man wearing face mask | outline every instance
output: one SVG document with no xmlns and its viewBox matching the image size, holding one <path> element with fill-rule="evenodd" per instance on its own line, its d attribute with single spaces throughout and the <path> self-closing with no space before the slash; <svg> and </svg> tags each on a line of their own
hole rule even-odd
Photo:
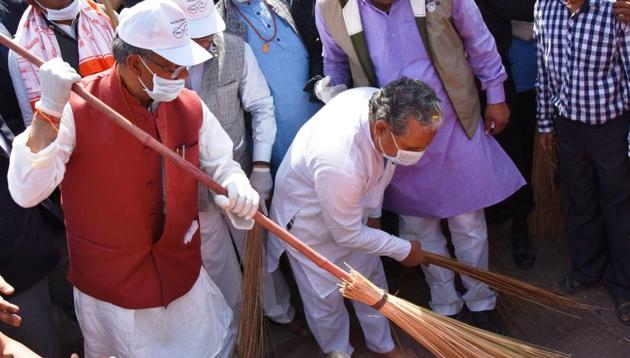
<svg viewBox="0 0 630 358">
<path fill-rule="evenodd" d="M 91 0 L 28 0 L 30 5 L 21 18 L 15 38 L 18 43 L 45 61 L 55 58 L 59 58 L 68 63 L 83 77 L 106 70 L 112 66 L 114 61 L 111 51 L 111 45 L 114 33 L 111 22 L 102 8 Z M 41 88 L 38 68 L 11 51 L 9 55 L 9 69 L 22 114 L 26 127 L 30 124 L 35 104 L 41 95 Z"/>
<path fill-rule="evenodd" d="M 75 286 L 76 313 L 85 339 L 86 357 L 116 356 L 125 357 L 219 357 L 231 355 L 234 338 L 228 331 L 232 313 L 216 286 L 201 267 L 200 240 L 198 218 L 198 184 L 194 178 L 135 139 L 77 96 L 70 96 L 70 86 L 81 78 L 67 63 L 55 59 L 45 63 L 40 69 L 42 93 L 31 126 L 14 140 L 8 176 L 10 193 L 16 202 L 25 207 L 34 206 L 60 184 L 68 236 L 70 259 L 69 279 Z M 83 80 L 83 88 L 103 101 L 186 160 L 199 167 L 228 189 L 228 196 L 215 196 L 215 203 L 226 211 L 239 228 L 251 228 L 259 197 L 232 156 L 232 143 L 218 121 L 196 94 L 184 88 L 188 67 L 209 60 L 210 54 L 190 39 L 184 12 L 171 0 L 147 0 L 121 13 L 119 26 L 112 47 L 117 66 Z"/>
<path fill-rule="evenodd" d="M 374 228 L 369 218 L 379 218 L 383 193 L 393 174 L 395 165 L 413 165 L 420 159 L 432 140 L 441 122 L 439 101 L 434 91 L 421 81 L 403 78 L 392 82 L 380 90 L 364 88 L 347 91 L 332 100 L 299 131 L 279 169 L 271 209 L 271 217 L 279 224 L 286 227 L 298 238 L 336 264 L 342 266 L 347 263 L 367 277 L 378 286 L 387 289 L 387 284 L 379 255 L 391 257 L 407 266 L 420 265 L 424 259 L 419 243 L 401 239 Z M 353 353 L 349 340 L 349 319 L 343 298 L 338 290 L 338 280 L 271 235 L 274 249 L 272 256 L 277 258 L 286 250 L 297 282 L 309 326 L 323 352 L 331 357 L 343 357 Z M 368 349 L 388 357 L 402 357 L 406 355 L 392 342 L 387 319 L 375 309 L 353 301 L 354 308 L 363 329 Z"/>
<path fill-rule="evenodd" d="M 190 67 L 187 87 L 197 92 L 202 100 L 217 118 L 234 143 L 233 156 L 245 172 L 250 174 L 250 182 L 261 198 L 261 208 L 266 212 L 265 201 L 269 198 L 273 183 L 269 165 L 276 131 L 273 100 L 263 74 L 249 45 L 237 36 L 224 32 L 225 24 L 214 7 L 194 0 L 177 0 L 189 23 L 189 31 L 193 40 L 213 54 L 211 61 Z M 241 256 L 247 231 L 235 229 L 233 225 L 226 223 L 221 213 L 203 197 L 200 201 L 200 224 L 202 255 L 204 266 L 222 292 L 235 314 L 239 312 L 242 275 L 232 243 L 232 238 Z M 278 269 L 273 274 L 263 271 L 263 304 L 266 315 L 275 322 L 290 325 L 296 314 L 290 303 L 290 292 L 284 277 Z M 251 122 L 245 119 L 244 110 L 251 115 Z M 237 327 L 238 320 L 234 319 L 233 326 Z"/>
<path fill-rule="evenodd" d="M 509 110 L 505 102 L 503 83 L 507 77 L 495 44 L 473 0 L 351 0 L 346 2 L 335 0 L 317 0 L 316 18 L 324 50 L 324 73 L 331 78 L 330 85 L 380 86 L 401 76 L 422 79 L 435 89 L 443 105 L 444 121 L 425 157 L 416 165 L 398 168 L 385 195 L 384 208 L 400 215 L 399 236 L 409 240 L 419 240 L 427 251 L 450 257 L 446 239 L 441 229 L 440 219 L 447 218 L 456 256 L 460 261 L 487 270 L 489 250 L 484 208 L 504 200 L 525 183 L 517 168 L 492 136 L 502 131 L 509 119 Z M 496 295 L 486 284 L 462 276 L 466 292 L 463 296 L 456 290 L 454 272 L 438 267 L 422 267 L 431 292 L 431 308 L 440 314 L 455 316 L 461 312 L 465 304 L 472 313 L 473 323 L 479 327 L 499 332 L 503 329 L 495 309 Z M 475 78 L 479 79 L 488 102 L 482 122 L 479 98 Z"/>
</svg>

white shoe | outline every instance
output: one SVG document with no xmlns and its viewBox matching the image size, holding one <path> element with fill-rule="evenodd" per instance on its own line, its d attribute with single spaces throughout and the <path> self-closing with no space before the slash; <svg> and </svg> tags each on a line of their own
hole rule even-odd
<svg viewBox="0 0 630 358">
<path fill-rule="evenodd" d="M 333 352 L 328 355 L 327 358 L 351 358 L 351 356 L 344 352 L 342 352 L 336 351 L 338 352 Z"/>
</svg>

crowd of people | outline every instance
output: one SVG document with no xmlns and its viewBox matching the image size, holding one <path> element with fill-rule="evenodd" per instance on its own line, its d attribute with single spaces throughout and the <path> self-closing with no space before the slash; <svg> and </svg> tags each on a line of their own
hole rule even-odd
<svg viewBox="0 0 630 358">
<path fill-rule="evenodd" d="M 86 357 L 233 357 L 241 319 L 242 263 L 247 232 L 252 229 L 258 210 L 337 265 L 351 265 L 380 287 L 388 288 L 382 259 L 423 269 L 433 311 L 458 320 L 466 310 L 476 327 L 504 334 L 495 291 L 485 284 L 462 275 L 463 292 L 456 284 L 456 273 L 424 262 L 424 251 L 455 258 L 480 269 L 489 269 L 488 221 L 511 224 L 512 258 L 518 269 L 531 270 L 537 255 L 528 230 L 528 218 L 534 209 L 534 189 L 531 183 L 535 135 L 543 151 L 557 153 L 571 266 L 558 286 L 568 295 L 604 282 L 615 299 L 615 314 L 622 324 L 630 326 L 630 61 L 630 0 L 249 0 L 106 0 L 1 0 L 0 32 L 45 62 L 41 67 L 0 44 L 0 353 L 24 356 L 60 357 L 52 305 L 80 325 Z M 351 357 L 349 314 L 338 287 L 339 281 L 271 233 L 263 248 L 262 300 L 265 317 L 297 335 L 313 336 L 323 353 L 332 358 Z M 227 194 L 214 193 L 179 166 L 155 152 L 70 90 L 77 84 L 227 189 Z M 352 302 L 369 350 L 379 357 L 411 357 L 411 353 L 395 345 L 387 319 L 371 306 Z M 302 309 L 292 306 L 291 284 L 298 288 Z"/>
</svg>

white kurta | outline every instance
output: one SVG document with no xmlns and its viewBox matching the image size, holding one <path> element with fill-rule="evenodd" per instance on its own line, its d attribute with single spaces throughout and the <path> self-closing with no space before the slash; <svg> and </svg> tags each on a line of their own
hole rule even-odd
<svg viewBox="0 0 630 358">
<path fill-rule="evenodd" d="M 299 131 L 277 173 L 275 189 L 271 210 L 271 217 L 284 228 L 292 221 L 291 231 L 297 234 L 299 239 L 341 267 L 346 261 L 361 272 L 364 265 L 364 254 L 389 256 L 401 262 L 410 252 L 410 243 L 380 230 L 370 228 L 366 225 L 368 217 L 379 217 L 384 190 L 391 180 L 395 166 L 385 161 L 380 153 L 375 149 L 370 132 L 368 116 L 368 101 L 375 89 L 359 88 L 344 92 L 333 99 L 311 119 Z M 304 270 L 311 284 L 322 298 L 336 290 L 338 280 L 318 267 L 291 248 L 287 252 L 304 266 Z M 270 234 L 270 270 L 275 269 L 279 257 L 287 246 Z"/>
<path fill-rule="evenodd" d="M 178 355 L 188 357 L 214 357 L 222 353 L 229 338 L 229 329 L 232 313 L 215 284 L 203 272 L 193 288 L 166 308 L 153 308 L 142 310 L 128 310 L 91 297 L 77 290 L 76 309 L 86 341 L 86 355 L 90 357 L 115 355 L 126 352 L 120 356 L 137 356 L 170 357 L 177 351 Z M 30 131 L 30 127 L 14 139 L 8 175 L 9 189 L 14 200 L 21 206 L 32 207 L 48 197 L 63 179 L 67 163 L 71 157 L 76 141 L 75 121 L 71 108 L 68 104 L 63 111 L 58 137 L 47 147 L 35 154 L 26 145 Z M 203 119 L 199 135 L 200 168 L 221 184 L 233 175 L 244 175 L 238 163 L 232 160 L 232 142 L 212 113 L 202 102 Z M 97 312 L 99 319 L 92 319 Z M 104 117 L 96 120 L 109 120 Z M 92 346 L 99 350 L 90 350 Z M 198 223 L 193 222 L 191 227 Z"/>
</svg>

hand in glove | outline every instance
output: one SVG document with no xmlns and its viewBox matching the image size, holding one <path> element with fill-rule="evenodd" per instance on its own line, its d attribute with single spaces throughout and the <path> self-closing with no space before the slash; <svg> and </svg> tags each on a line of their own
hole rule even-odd
<svg viewBox="0 0 630 358">
<path fill-rule="evenodd" d="M 228 217 L 236 229 L 248 230 L 252 228 L 254 224 L 253 218 L 259 207 L 259 195 L 251 186 L 249 182 L 245 176 L 241 174 L 233 174 L 224 184 L 228 192 L 228 196 L 220 195 L 215 195 L 214 200 L 215 204 L 226 211 Z"/>
<path fill-rule="evenodd" d="M 41 111 L 56 117 L 61 117 L 63 109 L 68 102 L 70 97 L 71 88 L 74 83 L 80 81 L 81 77 L 70 65 L 59 58 L 55 58 L 41 65 L 39 73 L 41 92 L 41 98 L 36 102 L 35 107 Z"/>
<path fill-rule="evenodd" d="M 346 90 L 347 90 L 347 85 L 341 84 L 334 86 L 330 86 L 331 78 L 330 76 L 326 76 L 317 82 L 314 89 L 316 95 L 322 102 L 327 103 L 338 94 Z"/>
<path fill-rule="evenodd" d="M 270 197 L 271 191 L 273 187 L 273 181 L 269 167 L 256 167 L 256 165 L 253 169 L 249 179 L 251 185 L 253 189 L 257 191 L 260 197 L 260 203 L 265 202 Z"/>
</svg>

